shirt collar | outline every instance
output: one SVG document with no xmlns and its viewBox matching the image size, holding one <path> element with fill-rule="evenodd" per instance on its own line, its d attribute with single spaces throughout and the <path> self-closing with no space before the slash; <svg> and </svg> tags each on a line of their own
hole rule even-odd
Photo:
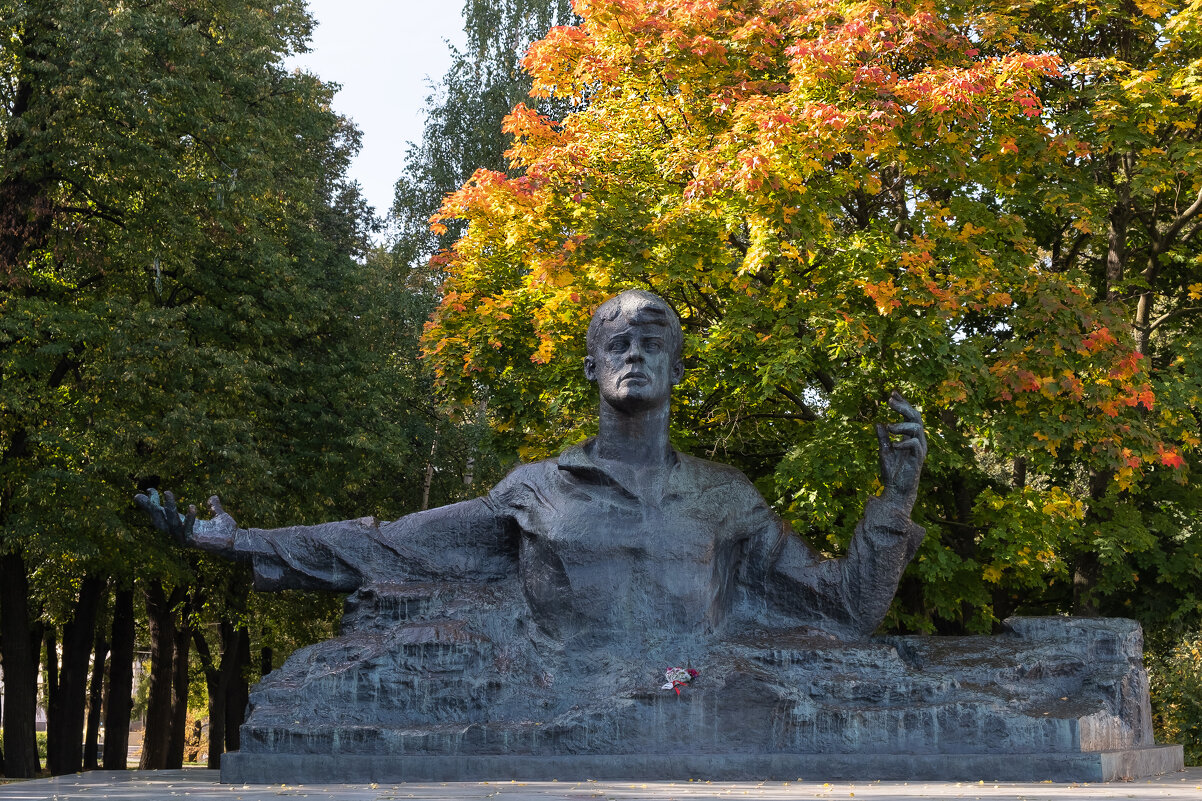
<svg viewBox="0 0 1202 801">
<path fill-rule="evenodd" d="M 637 494 L 632 491 L 595 459 L 596 437 L 592 437 L 583 442 L 569 446 L 563 450 L 557 459 L 558 468 L 569 473 L 578 480 L 613 486 L 632 498 L 638 498 Z M 672 464 L 669 470 L 668 485 L 672 484 L 681 463 L 680 454 L 673 448 L 671 452 Z"/>
</svg>

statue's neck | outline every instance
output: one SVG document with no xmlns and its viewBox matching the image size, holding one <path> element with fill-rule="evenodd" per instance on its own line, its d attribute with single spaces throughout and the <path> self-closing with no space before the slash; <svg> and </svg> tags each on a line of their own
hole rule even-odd
<svg viewBox="0 0 1202 801">
<path fill-rule="evenodd" d="M 657 408 L 631 413 L 616 409 L 602 400 L 599 418 L 599 431 L 596 441 L 595 458 L 623 464 L 635 469 L 667 467 L 673 458 L 668 429 L 670 404 L 666 402 Z"/>
</svg>

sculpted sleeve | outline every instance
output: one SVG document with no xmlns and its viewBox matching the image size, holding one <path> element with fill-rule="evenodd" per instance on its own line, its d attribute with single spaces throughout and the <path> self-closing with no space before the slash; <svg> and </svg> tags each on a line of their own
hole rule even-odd
<svg viewBox="0 0 1202 801">
<path fill-rule="evenodd" d="M 824 559 L 816 554 L 777 517 L 774 525 L 764 525 L 753 534 L 746 573 L 748 580 L 760 585 L 771 609 L 786 618 L 848 635 L 869 635 L 879 626 L 889 608 L 904 570 L 916 551 L 925 533 L 923 528 L 913 523 L 903 510 L 872 496 L 867 502 L 863 519 L 858 524 L 846 555 L 838 559 Z"/>
<path fill-rule="evenodd" d="M 317 589 L 348 592 L 368 583 L 399 583 L 407 581 L 487 581 L 513 574 L 516 557 L 516 537 L 510 516 L 490 498 L 480 498 L 409 515 L 396 521 L 382 522 L 370 517 L 310 526 L 296 526 L 270 530 L 252 529 L 238 531 L 235 541 L 236 555 L 253 563 L 256 590 Z"/>
</svg>

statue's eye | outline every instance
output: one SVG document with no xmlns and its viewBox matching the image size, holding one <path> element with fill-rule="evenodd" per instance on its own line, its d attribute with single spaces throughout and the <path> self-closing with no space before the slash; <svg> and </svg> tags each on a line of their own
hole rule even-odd
<svg viewBox="0 0 1202 801">
<path fill-rule="evenodd" d="M 614 338 L 608 343 L 607 350 L 614 353 L 619 353 L 623 352 L 628 348 L 629 340 L 622 338 Z"/>
<path fill-rule="evenodd" d="M 649 353 L 658 353 L 662 348 L 662 343 L 660 340 L 652 339 L 644 342 L 644 350 Z"/>
</svg>

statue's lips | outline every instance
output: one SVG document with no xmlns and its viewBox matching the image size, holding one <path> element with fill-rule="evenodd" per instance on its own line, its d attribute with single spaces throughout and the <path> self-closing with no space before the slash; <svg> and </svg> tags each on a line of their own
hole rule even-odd
<svg viewBox="0 0 1202 801">
<path fill-rule="evenodd" d="M 641 383 L 650 383 L 650 378 L 646 374 L 640 373 L 629 373 L 622 376 L 619 380 L 619 384 L 628 382 Z"/>
</svg>

